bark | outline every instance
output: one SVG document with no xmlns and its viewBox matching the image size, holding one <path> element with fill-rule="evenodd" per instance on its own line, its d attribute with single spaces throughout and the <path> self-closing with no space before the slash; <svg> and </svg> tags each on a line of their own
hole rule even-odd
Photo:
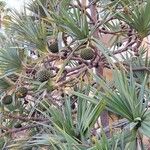
<svg viewBox="0 0 150 150">
<path fill-rule="evenodd" d="M 109 119 L 108 112 L 109 111 L 105 110 L 101 113 L 101 124 L 104 129 L 106 127 L 109 126 Z M 96 23 L 98 19 L 97 16 L 98 16 L 97 14 L 96 3 L 94 3 L 90 5 L 91 18 L 93 19 L 95 23 Z M 103 72 L 104 68 L 103 63 L 100 61 L 98 61 L 98 67 L 96 69 L 96 74 L 99 76 L 103 76 Z M 99 39 L 98 29 L 94 32 L 93 36 Z M 106 132 L 106 136 L 109 138 L 110 136 L 110 132 L 108 132 L 110 131 Z M 100 51 L 97 50 L 98 55 L 101 56 Z M 89 3 L 92 3 L 93 0 L 89 0 Z"/>
</svg>

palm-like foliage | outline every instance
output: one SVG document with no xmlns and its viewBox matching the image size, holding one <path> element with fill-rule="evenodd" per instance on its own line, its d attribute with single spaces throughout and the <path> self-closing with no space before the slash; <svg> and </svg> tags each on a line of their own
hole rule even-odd
<svg viewBox="0 0 150 150">
<path fill-rule="evenodd" d="M 67 11 L 66 11 L 63 7 L 59 13 L 59 15 L 56 13 L 52 12 L 52 19 L 53 17 L 55 24 L 56 22 L 56 25 L 60 26 L 63 30 L 68 32 L 73 38 L 75 37 L 77 39 L 81 40 L 87 38 L 89 34 L 89 29 L 86 15 L 84 15 L 86 14 L 82 12 L 81 13 L 79 9 L 75 9 L 75 7 L 73 10 Z M 71 12 L 73 11 L 73 13 Z"/>
<path fill-rule="evenodd" d="M 102 137 L 99 141 L 99 137 L 95 137 L 90 134 L 92 128 L 95 123 L 95 122 L 99 116 L 105 105 L 104 101 L 102 100 L 98 101 L 93 99 L 93 102 L 87 102 L 88 96 L 79 94 L 80 93 L 75 93 L 79 96 L 77 102 L 77 117 L 71 110 L 71 105 L 69 97 L 67 98 L 64 106 L 61 110 L 53 107 L 49 105 L 49 106 L 45 103 L 44 107 L 45 107 L 47 111 L 45 112 L 40 112 L 46 117 L 47 117 L 50 122 L 49 126 L 43 123 L 44 124 L 42 124 L 46 133 L 40 134 L 33 136 L 33 139 L 28 140 L 27 145 L 24 146 L 44 145 L 42 144 L 50 146 L 49 148 L 54 149 L 81 149 L 86 150 L 84 149 L 93 150 L 106 148 L 104 149 L 110 149 L 111 147 L 115 150 L 117 150 L 120 146 L 121 150 L 122 150 L 126 147 L 130 147 L 127 143 L 131 142 L 134 138 L 132 140 L 132 136 L 130 132 L 122 132 L 121 134 L 115 135 L 114 135 L 112 139 L 108 140 L 104 132 L 100 133 L 102 134 Z M 92 141 L 97 143 L 95 144 L 91 144 Z M 12 145 L 12 147 L 14 146 L 16 145 Z"/>
<path fill-rule="evenodd" d="M 115 70 L 114 73 L 114 85 L 112 85 L 116 88 L 111 88 L 108 83 L 96 76 L 95 77 L 97 82 L 102 89 L 103 87 L 103 93 L 98 90 L 94 88 L 92 88 L 92 90 L 93 96 L 95 92 L 95 102 L 99 99 L 103 98 L 105 100 L 106 104 L 108 110 L 116 114 L 118 114 L 129 121 L 129 125 L 127 125 L 128 130 L 130 130 L 130 136 L 126 139 L 130 138 L 134 141 L 137 134 L 142 135 L 140 134 L 145 135 L 149 137 L 150 133 L 149 132 L 149 113 L 150 113 L 148 109 L 147 110 L 149 99 L 149 91 L 146 87 L 146 75 L 142 85 L 138 85 L 135 81 L 135 80 L 132 74 L 131 74 L 129 79 L 127 75 L 124 71 Z M 77 93 L 74 93 L 83 98 L 85 98 L 85 96 L 81 94 Z"/>
<path fill-rule="evenodd" d="M 22 68 L 22 63 L 21 59 L 19 55 L 18 49 L 17 48 L 13 48 L 9 47 L 5 49 L 1 49 L 0 52 L 0 67 L 1 73 L 8 74 L 6 73 L 19 72 Z"/>
<path fill-rule="evenodd" d="M 46 17 L 46 14 L 43 8 L 42 7 L 41 5 L 40 7 L 38 0 L 33 1 L 33 0 L 28 4 L 28 9 L 33 13 L 35 13 L 33 14 L 41 17 Z M 47 8 L 48 6 L 48 1 L 46 0 L 40 0 L 40 2 L 43 6 Z"/>
<path fill-rule="evenodd" d="M 142 4 L 144 5 L 136 5 L 133 7 L 131 7 L 131 11 L 129 5 L 127 9 L 129 9 L 129 13 L 126 14 L 125 12 L 117 14 L 117 18 L 122 20 L 126 22 L 129 26 L 136 30 L 140 38 L 143 38 L 147 36 L 148 34 L 149 36 L 150 26 L 150 17 L 149 13 L 150 7 L 150 2 L 148 1 L 144 3 Z"/>
<path fill-rule="evenodd" d="M 144 134 L 147 136 L 150 136 L 146 133 L 148 133 L 148 130 L 146 130 L 150 127 L 146 126 L 150 123 L 146 123 L 144 122 L 149 120 L 149 117 L 146 115 L 149 114 L 149 110 L 147 109 L 149 100 L 149 91 L 147 88 L 147 80 L 148 74 L 145 74 L 143 81 L 141 85 L 137 85 L 137 84 L 134 77 L 133 76 L 132 68 L 130 65 L 130 74 L 129 79 L 127 73 L 124 71 L 117 70 L 113 71 L 114 83 L 115 91 L 113 87 L 113 89 L 108 88 L 109 86 L 105 84 L 106 83 L 102 80 L 100 80 L 96 77 L 98 80 L 99 84 L 103 87 L 106 92 L 104 95 L 108 108 L 109 109 L 113 112 L 118 114 L 125 118 L 127 118 L 132 124 L 132 129 L 139 130 Z M 100 43 L 96 43 L 97 46 L 103 48 L 103 52 L 106 57 L 109 58 L 107 53 L 108 51 L 106 53 L 106 48 L 103 46 L 99 46 L 101 45 Z M 146 60 L 146 66 L 148 63 L 147 58 Z M 145 124 L 145 130 L 143 130 L 143 127 Z M 111 62 L 113 61 L 109 60 L 110 63 L 113 63 Z M 144 103 L 143 100 L 146 100 Z"/>
<path fill-rule="evenodd" d="M 115 71 L 115 77 L 117 79 L 114 85 L 117 89 L 113 90 L 101 79 L 96 76 L 97 83 L 105 90 L 102 93 L 98 90 L 92 87 L 91 86 L 90 90 L 93 94 L 93 96 L 89 98 L 87 95 L 76 92 L 74 94 L 78 95 L 77 106 L 77 117 L 73 116 L 71 109 L 70 99 L 67 98 L 64 106 L 62 109 L 58 109 L 51 106 L 43 105 L 47 110 L 45 113 L 40 111 L 43 115 L 47 117 L 50 122 L 50 125 L 42 124 L 47 133 L 35 135 L 33 139 L 28 141 L 29 146 L 38 145 L 48 145 L 56 149 L 87 149 L 91 150 L 102 149 L 109 149 L 112 147 L 116 150 L 120 147 L 122 149 L 131 149 L 136 146 L 135 142 L 138 131 L 142 134 L 149 136 L 149 111 L 145 108 L 147 108 L 147 102 L 143 103 L 143 98 L 145 98 L 145 94 L 148 99 L 149 95 L 147 91 L 145 92 L 145 82 L 142 86 L 136 85 L 132 75 L 130 80 L 123 72 L 119 71 Z M 127 118 L 130 124 L 127 125 L 127 132 L 126 129 L 123 133 L 113 136 L 109 141 L 102 131 L 102 136 L 99 140 L 99 137 L 95 137 L 95 141 L 91 135 L 90 130 L 92 128 L 104 107 L 105 103 L 102 102 L 105 100 L 107 108 L 111 111 L 120 115 L 125 118 Z M 92 139 L 97 145 L 88 145 Z M 137 87 L 139 91 L 137 92 Z M 77 119 L 72 119 L 75 117 Z M 146 100 L 149 101 L 149 99 Z"/>
<path fill-rule="evenodd" d="M 4 78 L 1 78 L 0 81 L 0 92 L 6 91 L 10 89 L 12 85 L 11 84 L 11 83 Z"/>
<path fill-rule="evenodd" d="M 61 110 L 54 108 L 49 107 L 47 108 L 49 113 L 52 118 L 51 120 L 54 125 L 54 126 L 58 127 L 69 135 L 75 138 L 76 139 L 86 141 L 86 138 L 90 136 L 89 133 L 96 121 L 99 116 L 105 105 L 104 101 L 102 100 L 99 101 L 96 105 L 91 103 L 89 103 L 85 100 L 81 98 L 80 100 L 80 97 L 77 101 L 77 117 L 73 116 L 71 106 L 72 108 L 71 103 L 69 98 L 67 98 L 65 102 L 64 108 Z M 74 117 L 76 118 L 74 121 Z M 81 109 L 86 108 L 83 110 Z"/>
<path fill-rule="evenodd" d="M 32 18 L 32 17 L 25 15 L 27 14 L 22 15 L 16 12 L 14 12 L 12 25 L 11 28 L 16 34 L 17 32 L 17 36 L 16 38 L 21 41 L 21 40 L 26 41 L 32 44 L 39 50 L 44 52 L 45 50 L 46 52 L 46 48 L 47 32 L 46 27 L 44 23 L 42 22 L 37 21 L 35 24 L 35 22 Z"/>
<path fill-rule="evenodd" d="M 142 123 L 145 124 L 145 118 L 147 121 L 149 120 L 147 114 L 150 111 L 146 111 L 147 106 L 147 102 L 148 100 L 149 102 L 149 97 L 148 93 L 145 93 L 145 83 L 140 87 L 138 92 L 137 94 L 136 85 L 134 80 L 132 77 L 129 82 L 128 80 L 123 73 L 121 76 L 121 72 L 120 72 L 113 74 L 118 78 L 114 78 L 119 80 L 114 80 L 116 81 L 115 86 L 116 84 L 116 90 L 113 92 L 109 90 L 108 93 L 108 95 L 106 95 L 106 101 L 108 101 L 108 108 L 112 111 L 119 114 L 123 117 L 127 118 L 129 121 L 133 123 L 133 128 L 141 130 L 143 132 L 148 136 L 148 132 L 147 130 L 143 131 L 143 128 Z M 147 97 L 147 101 L 143 104 L 143 100 L 145 96 Z M 147 128 L 147 125 L 144 127 Z"/>
</svg>

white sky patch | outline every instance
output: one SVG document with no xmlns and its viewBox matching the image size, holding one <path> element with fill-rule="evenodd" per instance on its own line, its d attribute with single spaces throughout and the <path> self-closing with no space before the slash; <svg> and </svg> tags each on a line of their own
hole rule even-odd
<svg viewBox="0 0 150 150">
<path fill-rule="evenodd" d="M 29 0 L 3 0 L 7 3 L 7 7 L 10 8 L 17 9 L 18 11 L 22 11 L 25 3 L 29 2 Z"/>
</svg>

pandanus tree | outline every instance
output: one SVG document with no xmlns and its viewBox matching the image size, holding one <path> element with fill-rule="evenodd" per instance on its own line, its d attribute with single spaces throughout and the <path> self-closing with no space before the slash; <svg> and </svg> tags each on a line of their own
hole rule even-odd
<svg viewBox="0 0 150 150">
<path fill-rule="evenodd" d="M 150 137 L 149 92 L 149 68 L 148 47 L 142 43 L 146 37 L 148 37 L 150 29 L 150 2 L 147 0 L 143 1 L 137 0 L 124 0 L 120 1 L 116 0 L 111 1 L 97 0 L 95 1 L 89 0 L 64 0 L 60 1 L 50 0 L 34 0 L 27 4 L 22 13 L 12 10 L 8 22 L 9 25 L 5 27 L 6 34 L 0 36 L 2 42 L 0 52 L 0 71 L 1 75 L 0 80 L 1 113 L 0 130 L 0 143 L 1 149 L 43 149 L 82 150 L 86 149 L 91 150 L 115 149 L 113 150 L 136 149 L 145 149 L 145 143 L 143 143 L 143 136 Z M 122 118 L 116 123 L 109 124 L 109 112 Z M 106 68 L 112 71 L 112 77 L 111 81 L 107 79 Z M 114 132 L 115 128 L 121 128 L 117 133 Z"/>
</svg>

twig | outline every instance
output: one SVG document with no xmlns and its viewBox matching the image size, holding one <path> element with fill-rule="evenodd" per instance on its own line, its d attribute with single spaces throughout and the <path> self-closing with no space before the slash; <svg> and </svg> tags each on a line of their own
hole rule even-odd
<svg viewBox="0 0 150 150">
<path fill-rule="evenodd" d="M 69 78 L 69 79 L 62 82 L 58 83 L 57 87 L 63 86 L 64 85 L 72 81 L 73 80 L 75 80 L 75 78 L 78 78 L 82 72 L 83 72 L 87 70 L 87 67 L 84 67 L 81 72 L 80 72 L 74 76 Z"/>
<path fill-rule="evenodd" d="M 113 35 L 121 33 L 124 33 L 128 30 L 122 30 L 114 32 L 106 30 L 99 29 L 100 34 L 101 33 L 108 34 L 112 34 Z"/>
<path fill-rule="evenodd" d="M 124 47 L 125 48 L 119 49 L 118 50 L 113 52 L 114 55 L 127 51 L 129 46 L 131 46 L 136 42 L 134 41 L 133 41 L 129 43 Z"/>
<path fill-rule="evenodd" d="M 25 121 L 46 121 L 49 119 L 39 118 L 32 117 L 24 116 L 15 116 L 11 114 L 8 114 L 4 113 L 3 115 L 6 117 L 10 118 L 8 119 L 13 119 Z"/>
<path fill-rule="evenodd" d="M 22 127 L 17 129 L 15 128 L 10 129 L 4 133 L 0 134 L 0 138 L 4 137 L 5 135 L 15 133 L 20 132 L 24 130 L 25 130 L 36 127 L 41 126 L 40 124 L 33 124 L 33 125 Z M 48 120 L 47 122 L 49 122 Z M 45 121 L 45 123 L 46 123 L 46 122 Z"/>
</svg>

